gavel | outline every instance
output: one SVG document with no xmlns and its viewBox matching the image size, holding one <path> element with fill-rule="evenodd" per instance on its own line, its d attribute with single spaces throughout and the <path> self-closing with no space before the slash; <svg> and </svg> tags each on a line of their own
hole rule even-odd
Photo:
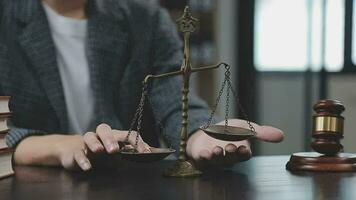
<svg viewBox="0 0 356 200">
<path fill-rule="evenodd" d="M 311 144 L 312 149 L 317 152 L 301 152 L 292 154 L 286 166 L 287 170 L 294 171 L 341 172 L 356 172 L 356 154 L 343 153 L 343 147 L 340 143 L 340 141 L 343 137 L 344 123 L 344 117 L 340 115 L 345 111 L 345 108 L 340 101 L 334 100 L 319 100 L 313 107 L 315 113 L 313 116 L 313 121 L 312 138 L 314 139 Z"/>
<path fill-rule="evenodd" d="M 336 100 L 320 100 L 315 104 L 313 108 L 316 113 L 313 116 L 313 123 L 312 136 L 314 140 L 311 144 L 312 149 L 319 153 L 323 154 L 327 156 L 331 156 L 335 155 L 340 152 L 343 151 L 343 147 L 340 143 L 340 141 L 343 137 L 344 123 L 344 118 L 341 114 L 345 109 L 341 102 Z"/>
</svg>

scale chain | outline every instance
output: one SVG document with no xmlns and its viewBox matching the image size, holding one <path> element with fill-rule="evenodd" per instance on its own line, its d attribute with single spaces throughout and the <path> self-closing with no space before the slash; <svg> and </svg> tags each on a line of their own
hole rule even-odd
<svg viewBox="0 0 356 200">
<path fill-rule="evenodd" d="M 249 120 L 247 115 L 242 106 L 236 92 L 234 90 L 232 85 L 231 76 L 230 66 L 228 64 L 224 63 L 225 67 L 225 78 L 223 83 L 219 92 L 219 94 L 213 107 L 212 112 L 206 125 L 203 126 L 203 128 L 206 128 L 210 126 L 212 122 L 214 116 L 216 112 L 217 107 L 220 101 L 222 95 L 224 91 L 226 84 L 228 84 L 227 89 L 226 103 L 225 112 L 225 131 L 226 131 L 228 124 L 229 105 L 230 97 L 230 89 L 236 101 L 239 109 L 242 113 L 251 131 L 255 132 L 255 129 Z"/>
<path fill-rule="evenodd" d="M 226 79 L 225 79 L 219 92 L 219 94 L 216 101 L 214 106 L 213 107 L 212 111 L 206 125 L 204 125 L 203 129 L 204 127 L 204 129 L 210 126 L 216 111 L 218 105 L 221 97 L 224 91 L 224 89 L 226 85 L 227 82 Z"/>
<path fill-rule="evenodd" d="M 233 94 L 237 103 L 239 109 L 242 113 L 249 127 L 252 132 L 255 132 L 255 128 L 252 125 L 248 118 L 248 116 L 244 110 L 241 104 L 236 92 L 234 90 L 232 85 L 231 76 L 231 70 L 230 72 L 231 67 L 229 65 L 225 64 L 225 68 L 226 70 L 225 74 L 225 78 L 228 84 L 226 106 L 225 123 L 225 130 L 227 126 L 227 117 L 229 110 L 228 108 L 229 106 L 230 91 L 230 89 Z"/>
<path fill-rule="evenodd" d="M 228 80 L 231 74 L 230 70 L 230 66 L 225 63 L 221 63 L 225 65 L 225 76 L 224 81 L 222 85 L 215 103 L 215 105 L 214 105 L 208 121 L 206 125 L 202 127 L 205 128 L 203 129 L 207 128 L 211 125 L 213 118 L 213 117 L 215 114 L 219 103 L 222 96 Z M 229 97 L 228 97 L 227 97 L 226 101 L 225 122 L 225 129 L 227 128 L 228 124 L 229 103 Z M 229 88 L 227 88 L 227 92 L 229 92 Z M 230 94 L 228 94 L 226 95 L 230 96 L 228 95 Z"/>
<path fill-rule="evenodd" d="M 225 132 L 227 132 L 228 123 L 229 107 L 230 94 L 230 90 L 229 87 L 226 88 L 227 92 L 226 100 L 225 115 Z"/>
<path fill-rule="evenodd" d="M 153 113 L 154 117 L 157 121 L 158 126 L 159 125 L 162 132 L 162 136 L 165 137 L 165 127 L 161 120 L 159 119 L 158 119 L 157 115 L 157 111 L 153 105 L 149 94 L 147 94 L 146 98 L 148 103 L 149 103 Z M 170 147 L 171 149 L 171 145 L 166 141 Z"/>
<path fill-rule="evenodd" d="M 246 120 L 247 124 L 248 124 L 250 129 L 252 132 L 256 132 L 255 129 L 251 123 L 248 117 L 248 116 L 242 106 L 236 92 L 234 90 L 232 86 L 231 80 L 230 77 L 228 77 L 227 82 L 228 82 L 228 86 L 233 94 L 234 98 L 235 98 L 239 109 L 242 113 L 244 117 Z"/>
<path fill-rule="evenodd" d="M 130 127 L 129 132 L 126 138 L 126 142 L 128 142 L 130 135 L 133 129 L 136 122 L 137 120 L 137 126 L 136 128 L 137 132 L 135 144 L 136 148 L 138 143 L 141 130 L 142 126 L 142 122 L 143 118 L 144 107 L 146 100 L 148 101 L 152 109 L 154 116 L 157 116 L 157 112 L 153 106 L 153 105 L 150 98 L 148 90 L 148 84 L 144 82 L 143 84 L 141 97 L 139 105 L 137 109 Z M 162 131 L 163 136 L 164 134 L 164 126 L 162 122 L 158 119 L 157 123 L 158 123 Z"/>
<path fill-rule="evenodd" d="M 128 133 L 126 137 L 126 142 L 128 142 L 133 129 L 136 122 L 137 120 L 137 132 L 135 142 L 135 148 L 137 148 L 138 143 L 140 135 L 140 133 L 142 125 L 143 112 L 145 101 L 146 98 L 148 93 L 147 90 L 147 83 L 143 83 L 142 92 L 140 102 L 138 107 L 136 111 L 133 119 Z"/>
</svg>

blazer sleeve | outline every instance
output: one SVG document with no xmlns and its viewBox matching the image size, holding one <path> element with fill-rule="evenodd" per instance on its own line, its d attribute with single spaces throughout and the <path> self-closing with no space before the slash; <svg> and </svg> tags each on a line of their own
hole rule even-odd
<svg viewBox="0 0 356 200">
<path fill-rule="evenodd" d="M 9 124 L 11 124 L 11 121 L 8 121 L 8 128 L 9 126 L 10 130 L 8 134 L 7 134 L 5 138 L 6 140 L 6 144 L 10 147 L 16 147 L 18 143 L 22 141 L 24 139 L 30 136 L 36 136 L 43 135 L 47 135 L 47 133 L 43 131 L 39 130 L 26 129 L 17 127 L 10 125 Z"/>
<path fill-rule="evenodd" d="M 7 145 L 10 147 L 14 147 L 22 140 L 27 137 L 35 135 L 43 135 L 47 134 L 46 132 L 38 130 L 25 129 L 23 128 L 15 127 L 12 123 L 10 118 L 7 122 L 10 129 L 9 133 L 5 137 Z M 3 38 L 0 38 L 0 73 L 3 74 L 7 74 L 3 72 L 10 68 L 11 63 L 8 61 L 7 56 L 7 50 L 5 44 L 2 43 Z M 0 95 L 8 95 L 4 89 L 3 84 L 0 80 Z M 11 101 L 10 103 L 10 111 L 11 109 Z M 0 37 L 2 37 L 1 33 Z M 1 79 L 1 74 L 0 77 Z"/>
<path fill-rule="evenodd" d="M 166 140 L 166 142 L 176 149 L 179 149 L 180 135 L 182 116 L 182 84 L 183 84 L 181 75 L 173 78 L 154 80 L 150 88 L 150 96 L 156 120 L 161 120 L 164 125 L 163 135 Z M 176 26 L 172 21 L 168 13 L 165 9 L 161 8 L 158 12 L 156 18 L 155 37 L 153 41 L 153 50 L 154 54 L 153 68 L 154 74 L 160 74 L 179 70 L 181 65 L 183 56 L 182 51 L 182 43 L 177 30 Z M 188 133 L 190 135 L 196 131 L 202 125 L 208 120 L 210 112 L 206 103 L 190 91 L 188 102 L 189 102 Z"/>
</svg>

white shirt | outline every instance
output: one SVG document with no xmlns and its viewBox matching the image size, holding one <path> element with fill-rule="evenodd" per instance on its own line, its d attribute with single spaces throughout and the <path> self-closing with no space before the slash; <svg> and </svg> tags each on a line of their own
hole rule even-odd
<svg viewBox="0 0 356 200">
<path fill-rule="evenodd" d="M 85 49 L 85 44 L 87 32 L 87 20 L 83 19 L 74 19 L 65 17 L 60 15 L 43 2 L 44 7 L 49 23 L 56 50 L 57 61 L 60 75 L 63 87 L 69 122 L 69 129 L 70 133 L 81 134 L 87 132 L 93 117 L 94 105 L 94 96 L 91 88 L 89 67 Z"/>
</svg>

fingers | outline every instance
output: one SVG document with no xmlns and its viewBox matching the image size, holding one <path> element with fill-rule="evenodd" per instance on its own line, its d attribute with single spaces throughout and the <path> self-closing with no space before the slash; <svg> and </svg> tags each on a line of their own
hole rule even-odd
<svg viewBox="0 0 356 200">
<path fill-rule="evenodd" d="M 218 167 L 223 166 L 224 162 L 225 158 L 226 160 L 225 152 L 223 148 L 219 146 L 217 146 L 213 148 L 212 153 L 212 158 L 211 160 L 212 164 L 218 166 Z"/>
<path fill-rule="evenodd" d="M 207 149 L 204 149 L 200 151 L 198 155 L 197 154 L 195 158 L 194 159 L 196 162 L 197 160 L 198 167 L 204 169 L 204 168 L 208 168 L 213 166 L 212 161 L 213 154 L 212 151 L 211 151 Z"/>
<path fill-rule="evenodd" d="M 135 147 L 138 152 L 143 153 L 150 152 L 150 148 L 148 144 L 145 143 L 141 137 L 141 136 L 138 135 L 138 138 L 137 135 L 138 133 L 134 131 L 132 131 L 128 139 L 128 142 L 134 147 Z M 126 142 L 128 131 L 112 130 L 113 134 L 114 137 L 116 141 Z M 137 148 L 136 145 L 136 139 L 137 141 Z"/>
<path fill-rule="evenodd" d="M 283 140 L 284 136 L 283 132 L 281 130 L 274 127 L 268 126 L 261 126 L 255 123 L 251 122 L 251 125 L 254 127 L 257 134 L 256 138 L 257 137 L 260 140 L 268 142 L 279 142 Z M 249 126 L 245 120 L 235 119 L 230 119 L 229 121 L 229 125 L 249 129 Z M 222 124 L 225 122 L 222 122 L 218 124 Z"/>
<path fill-rule="evenodd" d="M 212 152 L 214 157 L 223 156 L 224 156 L 224 152 L 225 153 L 223 148 L 219 146 L 217 146 L 213 148 Z"/>
<path fill-rule="evenodd" d="M 120 150 L 118 142 L 115 138 L 113 134 L 113 132 L 110 126 L 106 124 L 100 124 L 97 128 L 96 130 L 97 134 L 102 142 L 105 148 L 108 153 L 114 153 L 119 151 Z"/>
<path fill-rule="evenodd" d="M 74 158 L 77 164 L 82 170 L 87 171 L 91 169 L 92 167 L 90 162 L 86 156 L 83 150 L 79 150 L 74 153 Z"/>
<path fill-rule="evenodd" d="M 98 138 L 97 134 L 92 132 L 89 132 L 84 135 L 84 141 L 88 147 L 92 152 L 96 153 L 104 151 L 105 148 L 104 147 Z"/>
<path fill-rule="evenodd" d="M 230 143 L 225 146 L 225 154 L 224 159 L 222 165 L 225 167 L 232 167 L 235 163 L 246 161 L 250 159 L 252 154 L 250 148 L 249 149 L 248 145 L 241 145 L 237 147 L 236 145 Z"/>
<path fill-rule="evenodd" d="M 232 166 L 234 164 L 239 161 L 239 158 L 238 149 L 235 145 L 231 144 L 229 144 L 225 146 L 225 156 L 224 165 L 228 167 Z"/>
<path fill-rule="evenodd" d="M 239 162 L 242 162 L 250 159 L 252 154 L 249 146 L 248 142 L 244 143 L 241 143 L 241 145 L 237 147 L 235 144 L 230 143 L 226 145 L 224 149 L 223 148 L 219 146 L 215 146 L 211 151 L 207 149 L 201 150 L 199 154 L 199 159 L 195 159 L 200 163 L 200 165 L 206 168 L 210 168 L 211 167 L 216 168 L 227 167 L 231 167 L 235 164 Z"/>
<path fill-rule="evenodd" d="M 213 155 L 213 154 L 210 150 L 204 149 L 206 150 L 202 150 L 201 149 L 200 154 L 198 159 L 202 161 L 207 161 L 212 159 Z"/>
<path fill-rule="evenodd" d="M 233 160 L 233 162 L 241 162 L 249 160 L 252 156 L 252 153 L 249 147 L 242 145 L 243 146 L 239 146 L 236 151 L 232 153 L 235 155 L 235 156 Z"/>
<path fill-rule="evenodd" d="M 218 146 L 217 146 L 212 149 L 213 150 L 204 149 L 200 151 L 198 156 L 196 160 L 204 161 L 208 161 L 212 162 L 216 160 L 216 158 L 223 157 L 224 153 L 224 149 Z"/>
<path fill-rule="evenodd" d="M 104 149 L 109 153 L 115 153 L 120 151 L 120 147 L 119 142 L 124 143 L 122 142 L 126 142 L 128 131 L 112 130 L 110 126 L 106 124 L 100 124 L 95 131 L 98 133 L 89 132 L 84 135 L 84 140 L 86 144 L 91 151 L 95 153 L 103 151 Z M 139 133 L 132 131 L 128 139 L 129 144 L 133 147 L 135 147 L 137 151 L 141 153 L 150 152 L 150 146 L 144 142 L 140 135 L 136 135 Z M 137 139 L 137 143 L 136 142 Z M 136 145 L 137 144 L 137 148 Z"/>
<path fill-rule="evenodd" d="M 279 129 L 269 126 L 257 126 L 255 127 L 257 134 L 257 138 L 263 141 L 270 142 L 279 142 L 283 140 L 284 136 L 283 132 Z"/>
</svg>

